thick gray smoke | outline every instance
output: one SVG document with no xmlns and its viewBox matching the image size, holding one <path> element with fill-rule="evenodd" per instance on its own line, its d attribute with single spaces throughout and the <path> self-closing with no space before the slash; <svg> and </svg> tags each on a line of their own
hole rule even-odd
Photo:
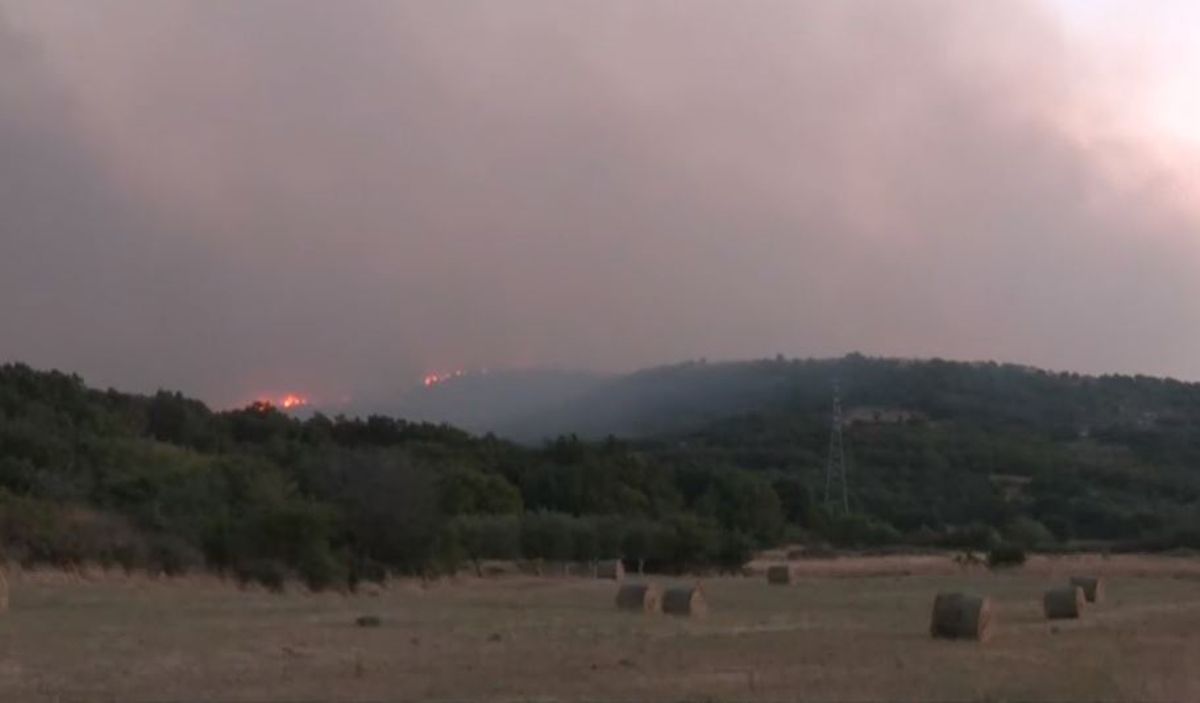
<svg viewBox="0 0 1200 703">
<path fill-rule="evenodd" d="M 670 0 L 334 1 L 99 0 L 87 4 L 0 0 L 0 357 L 77 370 L 93 381 L 136 389 L 179 388 L 223 405 L 290 389 L 330 398 L 458 367 L 560 365 L 614 370 L 681 358 L 866 353 L 1014 360 L 1085 371 L 1122 370 L 1200 376 L 1200 226 L 1179 204 L 1186 182 L 1157 163 L 1124 128 L 1126 116 L 1106 95 L 1136 99 L 1107 79 L 1038 6 L 1016 2 L 907 0 L 903 2 Z"/>
</svg>

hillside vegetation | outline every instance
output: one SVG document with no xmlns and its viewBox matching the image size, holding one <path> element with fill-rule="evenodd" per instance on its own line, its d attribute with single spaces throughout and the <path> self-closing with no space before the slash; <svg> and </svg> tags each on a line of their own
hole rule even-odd
<svg viewBox="0 0 1200 703">
<path fill-rule="evenodd" d="M 1138 377 L 1084 377 L 1003 365 L 877 360 L 853 356 L 834 361 L 771 360 L 731 364 L 688 364 L 641 372 L 580 396 L 564 419 L 593 403 L 595 428 L 620 418 L 632 439 L 584 441 L 569 435 L 533 448 L 448 427 L 379 417 L 296 419 L 264 404 L 222 413 L 174 393 L 142 396 L 90 389 L 78 377 L 16 365 L 0 366 L 0 548 L 6 558 L 66 565 L 86 560 L 176 572 L 205 567 L 275 585 L 294 572 L 316 587 L 349 585 L 390 571 L 430 574 L 483 558 L 581 560 L 620 556 L 659 570 L 740 566 L 753 548 L 793 540 L 856 546 L 912 545 L 984 548 L 1004 540 L 1044 550 L 1083 540 L 1147 549 L 1200 545 L 1200 385 Z M 821 506 L 833 379 L 843 388 L 852 516 L 830 516 Z"/>
</svg>

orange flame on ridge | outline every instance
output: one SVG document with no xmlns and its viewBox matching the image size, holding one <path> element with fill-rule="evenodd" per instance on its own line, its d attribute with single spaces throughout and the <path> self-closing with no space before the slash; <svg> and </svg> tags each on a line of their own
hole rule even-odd
<svg viewBox="0 0 1200 703">
<path fill-rule="evenodd" d="M 307 398 L 292 394 L 288 394 L 281 399 L 280 404 L 284 409 L 288 409 L 306 406 L 309 402 Z"/>
<path fill-rule="evenodd" d="M 450 373 L 440 374 L 427 374 L 423 379 L 423 385 L 426 387 L 431 387 L 433 386 L 451 379 L 463 376 L 466 372 L 460 369 Z"/>
<path fill-rule="evenodd" d="M 287 394 L 277 399 L 273 398 L 261 398 L 254 401 L 252 405 L 268 408 L 275 408 L 290 409 L 299 408 L 307 406 L 310 402 L 308 398 L 301 395 L 293 394 Z"/>
</svg>

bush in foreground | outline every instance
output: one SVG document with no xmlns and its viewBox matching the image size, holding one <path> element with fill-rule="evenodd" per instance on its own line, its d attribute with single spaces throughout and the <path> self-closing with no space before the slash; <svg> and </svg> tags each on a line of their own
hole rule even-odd
<svg viewBox="0 0 1200 703">
<path fill-rule="evenodd" d="M 1018 545 L 1008 544 L 1001 544 L 991 549 L 988 554 L 988 563 L 989 567 L 994 569 L 1005 568 L 1013 568 L 1022 566 L 1026 560 L 1026 553 L 1024 549 Z"/>
</svg>

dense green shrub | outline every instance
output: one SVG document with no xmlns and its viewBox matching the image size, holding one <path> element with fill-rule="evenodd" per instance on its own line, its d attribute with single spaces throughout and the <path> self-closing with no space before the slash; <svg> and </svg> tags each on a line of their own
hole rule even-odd
<svg viewBox="0 0 1200 703">
<path fill-rule="evenodd" d="M 476 562 L 489 559 L 496 560 L 514 560 L 522 557 L 521 521 L 518 515 L 469 515 L 455 518 L 451 524 L 454 532 L 465 553 L 466 558 Z"/>
<path fill-rule="evenodd" d="M 333 588 L 341 588 L 349 585 L 349 570 L 344 560 L 338 558 L 326 548 L 320 547 L 313 547 L 301 556 L 296 565 L 296 570 L 299 577 L 310 590 L 317 591 Z"/>
<path fill-rule="evenodd" d="M 852 515 L 828 520 L 827 533 L 831 541 L 838 546 L 862 548 L 867 547 L 876 547 L 900 542 L 903 538 L 900 532 L 890 524 L 862 515 Z"/>
<path fill-rule="evenodd" d="M 361 557 L 349 559 L 347 567 L 347 583 L 351 590 L 356 590 L 362 583 L 385 583 L 388 578 L 388 571 L 385 564 L 368 558 Z"/>
<path fill-rule="evenodd" d="M 715 561 L 718 567 L 725 573 L 738 573 L 753 557 L 755 544 L 753 539 L 739 532 L 725 532 L 722 537 L 715 556 Z"/>
<path fill-rule="evenodd" d="M 1021 546 L 1013 544 L 1000 544 L 991 549 L 988 554 L 988 566 L 993 569 L 1010 568 L 1018 567 L 1024 564 L 1026 560 L 1026 552 Z"/>
<path fill-rule="evenodd" d="M 960 528 L 952 528 L 947 531 L 941 541 L 942 546 L 958 549 L 970 549 L 984 551 L 989 550 L 1002 543 L 1002 539 L 999 533 L 995 528 L 978 522 L 973 522 Z"/>
<path fill-rule="evenodd" d="M 273 592 L 284 592 L 288 573 L 286 566 L 280 562 L 275 560 L 262 559 L 244 562 L 234 566 L 234 573 L 239 583 L 244 586 L 254 583 L 262 586 Z"/>
<path fill-rule="evenodd" d="M 160 571 L 165 574 L 171 576 L 182 575 L 205 566 L 203 556 L 192 546 L 177 536 L 169 535 L 156 535 L 148 540 L 146 562 L 147 568 Z"/>
<path fill-rule="evenodd" d="M 572 534 L 573 520 L 568 515 L 548 512 L 538 512 L 522 515 L 520 522 L 520 538 L 523 557 L 558 562 L 570 560 L 573 555 Z"/>
<path fill-rule="evenodd" d="M 1056 539 L 1053 533 L 1042 523 L 1030 517 L 1024 516 L 1017 516 L 1004 529 L 1004 538 L 1006 542 L 1018 545 L 1027 550 L 1033 550 L 1054 544 Z"/>
</svg>

